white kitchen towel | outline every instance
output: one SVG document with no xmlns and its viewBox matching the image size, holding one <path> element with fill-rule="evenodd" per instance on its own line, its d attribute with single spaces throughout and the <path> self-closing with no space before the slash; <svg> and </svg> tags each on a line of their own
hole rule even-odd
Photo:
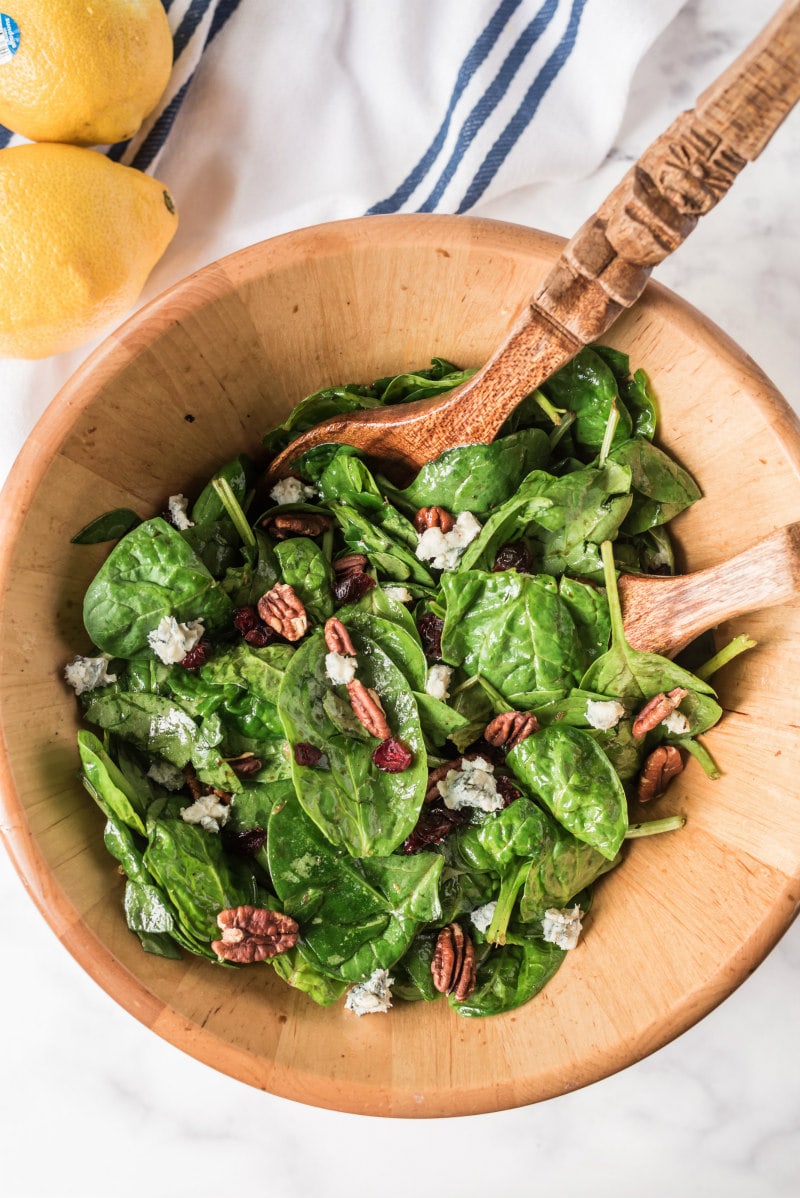
<svg viewBox="0 0 800 1198">
<path fill-rule="evenodd" d="M 620 125 L 635 72 L 645 52 L 685 3 L 676 0 L 165 0 L 175 45 L 174 71 L 162 104 L 132 142 L 104 149 L 115 159 L 155 174 L 173 191 L 181 218 L 177 235 L 148 282 L 141 303 L 200 266 L 244 245 L 304 225 L 363 214 L 418 211 L 467 212 L 536 224 L 536 187 L 586 178 L 606 159 Z M 6 419 L 0 439 L 0 482 L 34 420 L 93 346 L 38 363 L 0 362 L 0 395 Z M 13 14 L 14 0 L 0 0 L 0 13 Z"/>
</svg>

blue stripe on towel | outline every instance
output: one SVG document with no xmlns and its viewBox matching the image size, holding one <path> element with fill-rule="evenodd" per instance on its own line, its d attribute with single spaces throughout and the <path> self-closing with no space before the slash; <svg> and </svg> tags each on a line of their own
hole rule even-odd
<svg viewBox="0 0 800 1198">
<path fill-rule="evenodd" d="M 173 36 L 174 53 L 173 51 L 173 62 L 176 62 L 196 31 L 199 24 L 202 20 L 213 0 L 191 0 L 191 3 Z"/>
<path fill-rule="evenodd" d="M 392 195 L 369 208 L 367 215 L 396 212 L 409 197 L 425 177 L 439 153 L 449 130 L 455 106 L 475 73 L 490 52 L 508 21 L 523 0 L 502 0 L 494 14 L 469 51 L 461 65 L 444 118 L 432 142 L 417 164 Z"/>
<path fill-rule="evenodd" d="M 134 168 L 146 171 L 155 157 L 163 147 L 194 76 L 193 72 L 158 117 L 136 154 L 131 164 Z M 238 7 L 241 0 L 221 0 L 213 16 L 203 50 L 209 45 Z"/>
<path fill-rule="evenodd" d="M 427 199 L 416 209 L 421 212 L 433 212 L 460 164 L 463 157 L 474 139 L 495 110 L 532 48 L 547 29 L 558 8 L 559 0 L 546 0 L 542 7 L 518 38 L 492 82 L 466 118 L 449 159 Z"/>
<path fill-rule="evenodd" d="M 568 26 L 561 40 L 536 77 L 519 107 L 488 153 L 474 177 L 457 209 L 459 214 L 467 211 L 478 202 L 521 135 L 535 115 L 542 99 L 552 83 L 568 60 L 574 47 L 582 12 L 588 0 L 573 0 Z"/>
</svg>

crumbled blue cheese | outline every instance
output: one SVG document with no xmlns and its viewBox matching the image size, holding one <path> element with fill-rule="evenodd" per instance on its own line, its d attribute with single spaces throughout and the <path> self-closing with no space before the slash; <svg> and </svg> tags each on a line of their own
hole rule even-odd
<svg viewBox="0 0 800 1198">
<path fill-rule="evenodd" d="M 227 804 L 221 803 L 214 794 L 200 796 L 193 804 L 180 810 L 181 817 L 186 823 L 199 825 L 208 832 L 217 833 L 226 825 L 230 812 L 230 808 Z"/>
<path fill-rule="evenodd" d="M 299 478 L 288 477 L 276 483 L 270 491 L 270 496 L 277 505 L 292 504 L 307 502 L 315 498 L 317 494 L 315 487 L 303 483 Z"/>
<path fill-rule="evenodd" d="M 189 518 L 188 513 L 189 501 L 183 494 L 179 493 L 168 497 L 168 510 L 171 522 L 179 530 L 183 531 L 194 526 L 194 522 Z"/>
<path fill-rule="evenodd" d="M 432 697 L 444 701 L 449 698 L 450 694 L 448 689 L 453 669 L 443 664 L 435 664 L 429 668 L 426 679 L 425 692 Z"/>
<path fill-rule="evenodd" d="M 406 586 L 386 586 L 383 589 L 386 596 L 396 602 L 403 603 L 407 603 L 413 601 L 413 596 Z"/>
<path fill-rule="evenodd" d="M 687 734 L 690 730 L 689 722 L 687 718 L 683 713 L 676 709 L 671 712 L 662 722 L 663 725 L 669 733 L 679 736 Z"/>
<path fill-rule="evenodd" d="M 105 656 L 93 657 L 77 656 L 64 668 L 64 677 L 68 684 L 73 687 L 77 695 L 111 684 L 117 680 L 117 674 L 109 674 L 107 669 L 110 659 Z"/>
<path fill-rule="evenodd" d="M 422 561 L 429 561 L 435 569 L 455 569 L 465 549 L 481 532 L 481 525 L 472 513 L 466 511 L 459 514 L 453 527 L 447 534 L 439 528 L 427 528 L 420 534 L 416 552 L 417 558 Z"/>
<path fill-rule="evenodd" d="M 165 664 L 178 664 L 202 638 L 205 630 L 201 619 L 180 624 L 174 616 L 164 616 L 156 628 L 148 634 L 148 643 L 158 658 Z"/>
<path fill-rule="evenodd" d="M 588 700 L 586 707 L 586 718 L 591 727 L 600 730 L 609 730 L 617 725 L 625 713 L 624 705 L 615 700 L 602 701 Z"/>
<path fill-rule="evenodd" d="M 470 919 L 475 928 L 482 933 L 487 932 L 493 920 L 497 904 L 495 900 L 473 910 L 470 914 Z"/>
<path fill-rule="evenodd" d="M 377 968 L 367 980 L 349 988 L 344 1007 L 358 1016 L 376 1013 L 387 1013 L 392 1004 L 391 987 L 394 983 L 394 978 L 390 977 L 387 970 Z"/>
<path fill-rule="evenodd" d="M 327 652 L 325 659 L 326 674 L 332 683 L 345 685 L 355 678 L 357 662 L 355 655 L 344 655 L 337 652 Z"/>
<path fill-rule="evenodd" d="M 544 940 L 555 944 L 562 949 L 569 950 L 576 947 L 582 928 L 581 920 L 584 913 L 578 905 L 571 908 L 558 909 L 552 908 L 546 910 L 542 923 Z"/>
<path fill-rule="evenodd" d="M 183 772 L 173 764 L 164 760 L 159 759 L 152 762 L 147 772 L 147 776 L 161 786 L 170 791 L 177 791 L 182 789 L 185 781 Z"/>
<path fill-rule="evenodd" d="M 464 758 L 459 769 L 450 770 L 444 780 L 437 782 L 437 788 L 446 807 L 451 810 L 458 810 L 464 808 L 475 808 L 488 812 L 500 810 L 504 805 L 503 797 L 498 791 L 492 764 L 479 756 L 471 760 Z"/>
</svg>

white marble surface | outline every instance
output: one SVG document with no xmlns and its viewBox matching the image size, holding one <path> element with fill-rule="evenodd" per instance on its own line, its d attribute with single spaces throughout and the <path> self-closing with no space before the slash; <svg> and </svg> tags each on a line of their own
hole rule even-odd
<svg viewBox="0 0 800 1198">
<path fill-rule="evenodd" d="M 388 1198 L 422 1195 L 551 1192 L 605 1196 L 776 1198 L 800 1193 L 800 1023 L 796 997 L 800 983 L 800 929 L 793 927 L 749 981 L 699 1025 L 648 1059 L 592 1087 L 534 1107 L 487 1116 L 417 1123 L 368 1119 L 311 1109 L 254 1090 L 213 1072 L 155 1037 L 114 1004 L 65 953 L 37 912 L 4 854 L 0 854 L 0 899 L 5 935 L 0 1003 L 0 1025 L 5 1029 L 0 1074 L 0 1192 L 8 1198 L 124 1198 L 135 1195 L 193 1198 L 249 1192 L 287 1198 L 319 1193 L 331 1198 L 375 1191 Z M 800 113 L 795 113 L 759 161 L 657 276 L 707 313 L 743 345 L 799 409 L 797 331 L 800 288 L 800 233 L 795 183 L 800 175 Z M 570 233 L 656 133 L 698 93 L 758 28 L 766 8 L 756 0 L 692 0 L 646 56 L 637 75 L 616 146 L 605 165 L 579 186 L 541 185 L 479 212 Z M 3 432 L 1 479 L 25 433 L 83 353 L 40 365 L 37 400 L 25 410 L 24 425 Z M 12 405 L 15 387 L 29 384 L 25 367 L 4 363 L 0 376 L 4 406 Z"/>
</svg>

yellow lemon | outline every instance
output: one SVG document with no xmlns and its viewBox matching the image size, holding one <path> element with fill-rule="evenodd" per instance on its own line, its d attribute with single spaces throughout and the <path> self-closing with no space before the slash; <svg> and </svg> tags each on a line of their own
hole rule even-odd
<svg viewBox="0 0 800 1198">
<path fill-rule="evenodd" d="M 171 70 L 173 46 L 167 18 L 161 0 L 2 0 L 0 7 L 0 123 L 34 141 L 60 141 L 83 145 L 114 143 L 131 137 L 157 104 L 166 87 Z"/>
<path fill-rule="evenodd" d="M 177 227 L 177 216 L 171 196 L 161 183 L 137 170 L 114 163 L 98 151 L 66 145 L 41 143 L 23 145 L 0 150 L 0 345 L 1 357 L 42 358 L 77 346 L 94 337 L 131 310 L 151 270 L 168 245 Z"/>
</svg>

